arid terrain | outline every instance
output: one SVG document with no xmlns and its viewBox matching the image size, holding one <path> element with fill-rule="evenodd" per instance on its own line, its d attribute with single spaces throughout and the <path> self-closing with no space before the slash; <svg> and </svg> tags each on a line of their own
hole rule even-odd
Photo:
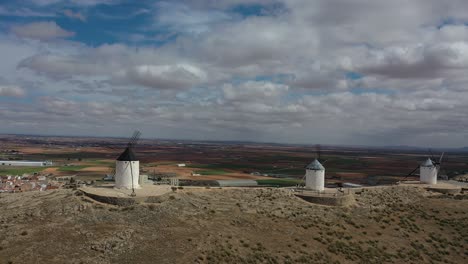
<svg viewBox="0 0 468 264">
<path fill-rule="evenodd" d="M 83 195 L 80 191 L 62 190 L 8 194 L 0 194 L 0 263 L 338 263 L 466 263 L 468 258 L 468 197 L 465 193 L 453 196 L 432 193 L 417 187 L 394 186 L 366 190 L 356 195 L 357 203 L 349 207 L 330 207 L 308 203 L 292 195 L 285 189 L 268 188 L 248 189 L 232 188 L 185 188 L 163 196 L 158 202 L 122 207 L 99 203 Z"/>
</svg>

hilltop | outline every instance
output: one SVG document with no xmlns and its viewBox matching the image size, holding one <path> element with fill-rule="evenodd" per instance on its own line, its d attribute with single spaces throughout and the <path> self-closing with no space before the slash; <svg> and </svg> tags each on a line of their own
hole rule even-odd
<svg viewBox="0 0 468 264">
<path fill-rule="evenodd" d="M 1 263 L 156 263 L 241 263 L 466 263 L 468 256 L 468 195 L 450 196 L 432 193 L 416 187 L 397 186 L 369 189 L 356 196 L 357 204 L 351 207 L 333 207 L 310 204 L 281 189 L 226 189 L 210 188 L 184 189 L 164 196 L 153 203 L 146 203 L 125 207 L 120 207 L 99 203 L 84 196 L 80 191 L 62 190 L 13 194 L 0 194 L 0 245 Z"/>
</svg>

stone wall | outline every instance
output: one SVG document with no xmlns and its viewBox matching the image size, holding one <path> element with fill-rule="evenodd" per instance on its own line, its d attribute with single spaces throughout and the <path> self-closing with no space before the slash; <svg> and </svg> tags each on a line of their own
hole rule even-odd
<svg viewBox="0 0 468 264">
<path fill-rule="evenodd" d="M 309 202 L 319 204 L 333 206 L 349 206 L 355 204 L 355 200 L 354 196 L 351 192 L 350 194 L 346 194 L 334 196 L 329 194 L 319 194 L 309 195 L 295 194 L 296 196 Z"/>
</svg>

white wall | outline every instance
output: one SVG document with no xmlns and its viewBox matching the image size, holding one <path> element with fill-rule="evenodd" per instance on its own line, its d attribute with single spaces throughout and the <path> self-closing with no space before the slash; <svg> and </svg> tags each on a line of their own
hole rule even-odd
<svg viewBox="0 0 468 264">
<path fill-rule="evenodd" d="M 324 190 L 325 176 L 325 171 L 323 170 L 310 170 L 306 169 L 306 188 L 310 188 L 310 189 L 318 191 L 322 191 Z"/>
<path fill-rule="evenodd" d="M 115 188 L 122 189 L 132 189 L 132 171 L 133 173 L 133 184 L 135 189 L 137 189 L 141 188 L 139 184 L 139 161 L 116 161 L 115 187 Z"/>
<path fill-rule="evenodd" d="M 44 166 L 44 163 L 47 163 L 43 161 L 24 161 L 6 160 L 2 160 L 4 161 L 0 161 L 0 166 L 34 166 L 38 167 L 40 166 Z"/>
<path fill-rule="evenodd" d="M 421 166 L 420 169 L 420 181 L 421 183 L 432 184 L 437 184 L 437 168 L 434 166 L 429 167 L 423 166 Z"/>
</svg>

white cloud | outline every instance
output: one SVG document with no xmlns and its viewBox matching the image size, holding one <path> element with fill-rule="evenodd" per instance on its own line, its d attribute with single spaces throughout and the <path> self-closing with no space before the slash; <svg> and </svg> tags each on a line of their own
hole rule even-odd
<svg viewBox="0 0 468 264">
<path fill-rule="evenodd" d="M 27 17 L 55 17 L 55 15 L 53 12 L 35 11 L 29 8 L 8 8 L 1 6 L 0 7 L 0 15 L 8 16 Z"/>
<path fill-rule="evenodd" d="M 468 68 L 468 42 L 437 43 L 427 45 L 418 45 L 410 47 L 393 47 L 376 51 L 371 51 L 369 58 L 365 66 L 357 66 L 356 70 L 361 71 L 365 73 L 382 75 L 394 78 L 425 78 L 429 79 L 442 77 L 452 70 L 460 70 Z"/>
<path fill-rule="evenodd" d="M 75 34 L 74 32 L 70 32 L 63 29 L 54 22 L 50 21 L 48 22 L 35 22 L 23 25 L 19 25 L 11 27 L 11 31 L 15 34 L 20 37 L 27 38 L 42 40 L 49 40 L 59 38 L 64 38 L 74 36 Z"/>
<path fill-rule="evenodd" d="M 77 19 L 83 22 L 87 21 L 86 20 L 86 18 L 82 13 L 78 12 L 74 12 L 73 10 L 67 9 L 63 11 L 64 15 L 68 17 L 73 19 Z"/>
<path fill-rule="evenodd" d="M 160 4 L 162 14 L 155 12 L 154 22 L 174 39 L 161 46 L 112 44 L 93 47 L 71 42 L 37 42 L 0 37 L 0 55 L 7 60 L 0 64 L 1 83 L 14 83 L 24 87 L 33 87 L 46 97 L 38 98 L 36 104 L 20 108 L 12 104 L 0 106 L 0 120 L 10 120 L 13 111 L 24 120 L 34 122 L 47 112 L 44 125 L 81 134 L 98 125 L 100 133 L 114 135 L 133 125 L 157 132 L 154 136 L 218 139 L 228 139 L 347 144 L 461 145 L 466 141 L 468 127 L 466 101 L 468 97 L 468 27 L 462 22 L 467 20 L 467 2 L 462 0 L 444 1 L 433 0 L 397 1 L 342 0 L 285 1 L 255 1 L 279 10 L 246 17 L 231 12 L 237 4 L 250 5 L 250 1 L 239 0 L 225 1 L 196 0 Z M 151 40 L 139 32 L 134 35 L 138 43 Z M 63 118 L 74 120 L 73 124 L 63 125 Z M 349 72 L 362 74 L 353 77 Z M 24 129 L 27 124 L 16 124 Z M 270 6 L 280 2 L 277 8 Z M 77 13 L 83 10 L 72 8 Z"/>
<path fill-rule="evenodd" d="M 157 2 L 156 7 L 157 13 L 155 17 L 157 27 L 162 27 L 170 29 L 177 32 L 198 34 L 210 30 L 211 27 L 218 23 L 225 21 L 232 20 L 231 16 L 224 12 L 213 10 L 208 11 L 206 10 L 199 10 L 191 8 L 188 6 L 180 3 L 168 2 Z"/>
<path fill-rule="evenodd" d="M 188 88 L 205 80 L 206 76 L 205 72 L 197 67 L 186 64 L 177 64 L 175 65 L 138 65 L 124 72 L 122 76 L 130 81 L 152 88 L 167 89 Z"/>
<path fill-rule="evenodd" d="M 26 93 L 25 92 L 21 87 L 12 85 L 0 85 L 0 96 L 11 97 L 21 97 L 25 96 Z"/>
<path fill-rule="evenodd" d="M 225 99 L 231 101 L 256 101 L 271 100 L 279 97 L 284 94 L 288 91 L 288 87 L 284 85 L 267 82 L 263 82 L 250 81 L 237 85 L 229 84 L 225 84 L 222 86 L 223 94 Z"/>
<path fill-rule="evenodd" d="M 70 4 L 70 2 L 78 6 L 93 6 L 101 4 L 116 4 L 122 1 L 120 0 L 28 0 L 31 2 L 36 5 L 41 6 L 46 6 L 63 3 Z"/>
</svg>

